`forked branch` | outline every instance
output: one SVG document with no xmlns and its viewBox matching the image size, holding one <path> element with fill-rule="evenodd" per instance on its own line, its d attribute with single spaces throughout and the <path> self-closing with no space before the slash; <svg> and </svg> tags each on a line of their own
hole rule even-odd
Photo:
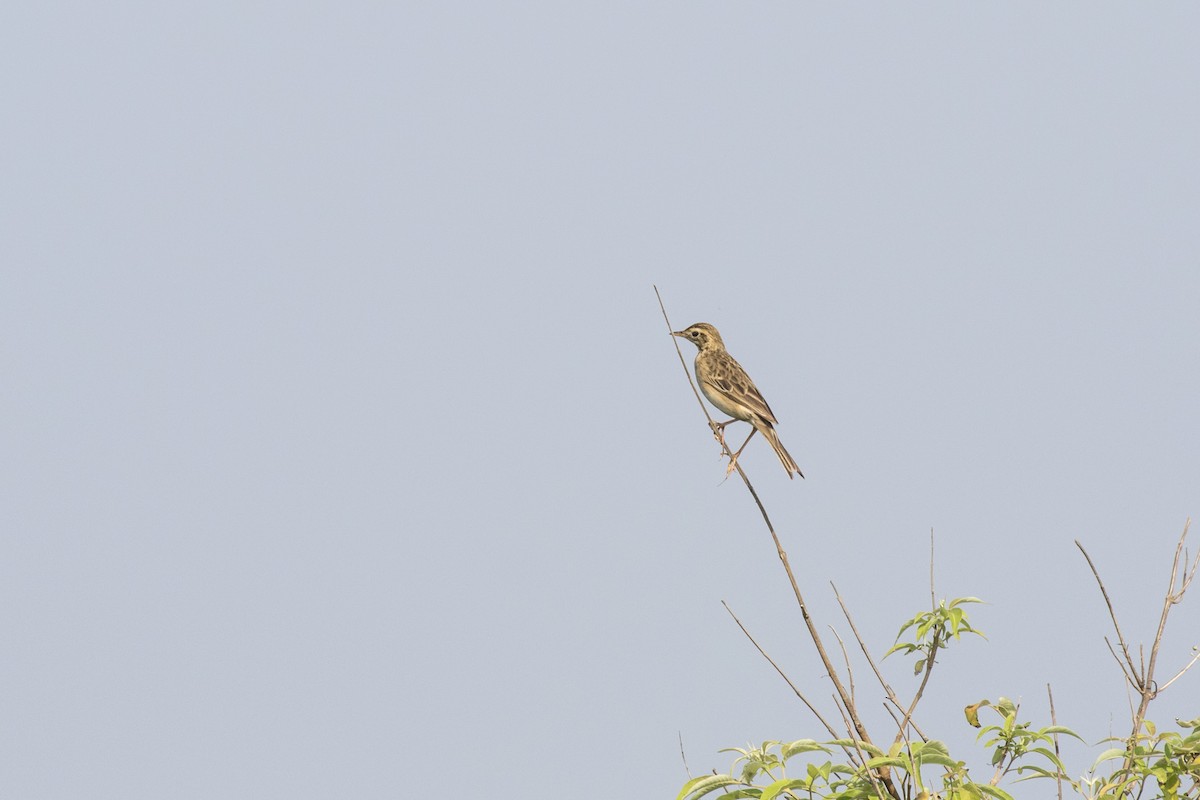
<svg viewBox="0 0 1200 800">
<path fill-rule="evenodd" d="M 1193 559 L 1189 559 L 1184 547 L 1190 526 L 1190 518 L 1185 525 L 1174 554 L 1170 576 L 1156 632 L 1147 657 L 1143 648 L 1139 648 L 1139 659 L 1135 662 L 1121 630 L 1110 597 L 1093 561 L 1078 539 L 1075 543 L 1086 559 L 1101 592 L 1117 635 L 1120 657 L 1106 636 L 1106 642 L 1121 668 L 1126 680 L 1139 698 L 1138 706 L 1132 712 L 1132 725 L 1130 740 L 1134 740 L 1141 731 L 1150 702 L 1200 660 L 1199 652 L 1169 680 L 1160 687 L 1155 681 L 1155 673 L 1167 621 L 1172 607 L 1181 602 L 1200 565 L 1200 553 Z"/>
</svg>

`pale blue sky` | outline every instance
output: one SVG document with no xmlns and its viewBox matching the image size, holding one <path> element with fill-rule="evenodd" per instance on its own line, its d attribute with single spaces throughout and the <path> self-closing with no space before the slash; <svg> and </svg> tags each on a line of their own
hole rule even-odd
<svg viewBox="0 0 1200 800">
<path fill-rule="evenodd" d="M 0 10 L 1 337 L 0 798 L 405 798 L 442 790 L 496 798 L 672 797 L 682 783 L 681 734 L 693 774 L 730 765 L 720 748 L 821 732 L 723 612 L 724 599 L 813 698 L 829 696 L 766 533 L 742 487 L 728 481 L 661 320 L 651 284 L 659 285 L 674 323 L 713 322 L 768 398 L 807 480 L 789 482 L 768 447 L 753 441 L 743 461 L 769 507 L 820 624 L 845 631 L 827 585 L 836 581 L 878 654 L 927 599 L 928 535 L 937 531 L 938 595 L 985 597 L 973 616 L 990 640 L 963 642 L 945 656 L 920 722 L 985 771 L 960 708 L 983 697 L 1016 696 L 1045 725 L 1045 683 L 1053 683 L 1059 719 L 1093 740 L 1125 728 L 1126 694 L 1103 643 L 1107 616 L 1073 539 L 1090 547 L 1133 641 L 1151 637 L 1175 538 L 1200 507 L 1197 400 L 1200 389 L 1200 8 L 1192 4 L 412 3 L 12 3 Z M 1200 596 L 1176 610 L 1161 669 L 1182 665 L 1200 629 Z M 1162 721 L 1197 716 L 1198 674 L 1172 688 L 1150 712 Z M 861 664 L 857 686 L 876 729 L 890 725 Z M 906 664 L 889 662 L 895 687 L 912 689 Z"/>
</svg>

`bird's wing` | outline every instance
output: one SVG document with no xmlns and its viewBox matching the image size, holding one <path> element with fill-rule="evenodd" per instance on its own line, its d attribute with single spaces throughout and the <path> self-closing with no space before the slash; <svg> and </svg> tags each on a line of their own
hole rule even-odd
<svg viewBox="0 0 1200 800">
<path fill-rule="evenodd" d="M 717 389 L 771 423 L 777 423 L 778 421 L 764 398 L 748 375 L 738 362 L 726 353 L 717 363 L 712 376 L 712 383 Z"/>
</svg>

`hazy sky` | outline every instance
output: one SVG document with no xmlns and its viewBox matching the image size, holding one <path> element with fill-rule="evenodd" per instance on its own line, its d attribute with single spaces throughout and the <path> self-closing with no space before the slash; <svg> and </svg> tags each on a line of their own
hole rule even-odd
<svg viewBox="0 0 1200 800">
<path fill-rule="evenodd" d="M 1151 639 L 1174 544 L 1188 516 L 1200 512 L 1197 401 L 1200 382 L 1200 5 L 1082 3 L 47 3 L 0 9 L 0 265 L 0 450 L 0 799 L 410 798 L 434 793 L 497 798 L 673 797 L 686 778 L 679 739 L 693 775 L 731 764 L 722 747 L 824 734 L 721 609 L 725 599 L 792 677 L 828 710 L 830 694 L 766 532 L 741 484 L 729 481 L 668 337 L 651 286 L 659 286 L 675 327 L 711 321 L 766 395 L 806 480 L 789 481 L 764 441 L 752 442 L 742 461 L 769 507 L 821 629 L 846 632 L 828 585 L 836 582 L 878 655 L 903 621 L 928 605 L 929 530 L 937 534 L 937 595 L 984 597 L 972 617 L 989 639 L 959 642 L 944 656 L 918 721 L 989 776 L 960 709 L 985 697 L 1018 697 L 1036 725 L 1048 724 L 1044 686 L 1053 683 L 1058 718 L 1092 741 L 1126 728 L 1128 700 L 1105 644 L 1107 614 L 1074 539 L 1090 548 L 1133 642 Z M 1161 659 L 1164 678 L 1185 662 L 1200 630 L 1199 595 L 1177 608 Z M 1199 671 L 1150 707 L 1160 723 L 1198 715 Z M 881 739 L 892 730 L 864 664 L 856 664 L 859 698 Z M 897 690 L 912 692 L 909 662 L 887 660 Z"/>
</svg>

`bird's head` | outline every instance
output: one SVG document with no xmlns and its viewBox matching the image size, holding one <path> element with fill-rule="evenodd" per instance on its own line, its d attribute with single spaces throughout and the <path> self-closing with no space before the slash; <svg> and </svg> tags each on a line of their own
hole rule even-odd
<svg viewBox="0 0 1200 800">
<path fill-rule="evenodd" d="M 718 331 L 713 325 L 701 322 L 692 325 L 681 331 L 672 332 L 672 335 L 685 339 L 693 343 L 701 350 L 714 346 L 724 347 L 723 341 Z"/>
</svg>

